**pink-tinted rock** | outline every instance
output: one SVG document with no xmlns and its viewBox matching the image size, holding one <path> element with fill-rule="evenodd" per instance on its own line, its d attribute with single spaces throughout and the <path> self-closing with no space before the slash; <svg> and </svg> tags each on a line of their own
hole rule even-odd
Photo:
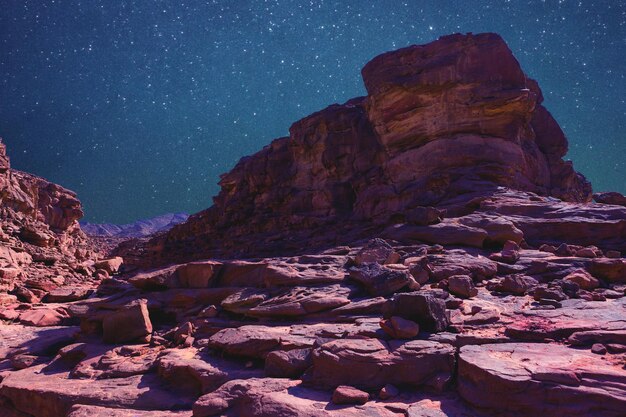
<svg viewBox="0 0 626 417">
<path fill-rule="evenodd" d="M 477 346 L 466 346 L 461 349 L 459 357 L 458 389 L 462 397 L 472 405 L 511 415 L 566 415 L 579 417 L 597 415 L 616 417 L 622 414 L 626 403 L 626 375 L 620 367 L 605 361 L 587 351 L 577 350 L 552 344 L 523 344 L 497 344 Z M 611 381 L 611 388 L 606 389 L 607 380 Z"/>
<path fill-rule="evenodd" d="M 626 283 L 626 259 L 594 259 L 588 266 L 588 271 L 594 276 L 613 283 Z"/>
<path fill-rule="evenodd" d="M 180 395 L 176 395 L 165 390 L 162 383 L 152 375 L 144 375 L 125 378 L 116 378 L 96 380 L 68 378 L 67 372 L 60 372 L 49 374 L 42 371 L 43 366 L 39 365 L 12 373 L 4 378 L 0 387 L 0 395 L 9 399 L 15 408 L 31 415 L 46 417 L 66 417 L 73 405 L 80 404 L 119 408 L 128 408 L 148 410 L 169 410 L 191 406 L 191 398 Z"/>
<path fill-rule="evenodd" d="M 419 325 L 411 320 L 407 320 L 397 316 L 393 316 L 390 318 L 381 320 L 380 323 L 381 328 L 393 339 L 411 339 L 417 336 L 419 332 Z"/>
<path fill-rule="evenodd" d="M 576 270 L 565 277 L 564 280 L 575 283 L 583 290 L 594 290 L 600 286 L 600 282 L 586 271 L 584 270 Z"/>
<path fill-rule="evenodd" d="M 404 267 L 399 269 L 383 266 L 377 263 L 368 263 L 350 268 L 350 278 L 362 284 L 371 296 L 386 296 L 391 295 L 404 288 L 413 289 L 417 289 L 420 287 L 409 272 L 408 268 Z"/>
<path fill-rule="evenodd" d="M 293 378 L 301 376 L 311 365 L 311 349 L 293 349 L 286 351 L 275 351 L 268 353 L 265 359 L 265 372 L 267 376 L 278 378 Z"/>
<path fill-rule="evenodd" d="M 28 310 L 19 314 L 19 321 L 23 324 L 40 327 L 57 326 L 62 324 L 68 317 L 67 313 L 64 312 L 57 309 L 37 308 Z"/>
<path fill-rule="evenodd" d="M 369 394 L 356 388 L 344 385 L 339 386 L 333 391 L 332 400 L 333 403 L 338 405 L 355 404 L 365 404 L 369 399 Z"/>
<path fill-rule="evenodd" d="M 388 243 L 381 239 L 373 239 L 368 242 L 368 244 L 359 251 L 355 257 L 355 262 L 358 266 L 366 263 L 391 264 L 397 263 L 399 256 Z"/>
<path fill-rule="evenodd" d="M 123 258 L 119 257 L 115 257 L 113 258 L 107 259 L 96 262 L 94 265 L 95 268 L 105 270 L 109 274 L 114 274 L 118 272 L 120 268 L 123 263 Z"/>
<path fill-rule="evenodd" d="M 507 293 L 511 293 L 515 295 L 523 295 L 533 289 L 538 285 L 538 281 L 534 278 L 529 276 L 514 274 L 516 275 L 509 275 L 493 287 L 497 291 Z"/>
<path fill-rule="evenodd" d="M 396 397 L 399 393 L 399 391 L 394 385 L 388 384 L 381 389 L 379 393 L 379 397 L 383 400 L 387 400 Z"/>
<path fill-rule="evenodd" d="M 208 261 L 196 262 L 183 265 L 177 268 L 176 272 L 180 283 L 185 288 L 207 288 L 220 269 L 222 264 L 220 262 Z"/>
<path fill-rule="evenodd" d="M 418 386 L 426 385 L 437 386 L 440 378 L 451 380 L 454 366 L 454 350 L 451 346 L 427 341 L 415 340 L 406 342 L 394 341 L 386 342 L 376 339 L 345 339 L 326 343 L 313 351 L 313 365 L 308 376 L 311 383 L 317 386 L 334 387 L 341 385 L 348 385 L 364 389 L 373 388 L 381 388 L 387 384 Z"/>
<path fill-rule="evenodd" d="M 593 198 L 596 202 L 604 204 L 619 205 L 626 207 L 626 196 L 623 195 L 617 192 L 604 192 L 602 193 L 597 193 L 593 194 Z"/>
<path fill-rule="evenodd" d="M 449 292 L 457 296 L 464 298 L 470 298 L 474 297 L 478 294 L 478 290 L 475 287 L 472 278 L 466 275 L 455 275 L 448 278 L 448 288 Z"/>
<path fill-rule="evenodd" d="M 103 336 L 104 343 L 119 343 L 136 341 L 148 337 L 152 332 L 152 324 L 149 315 L 146 300 L 140 300 L 130 305 L 122 308 L 118 310 L 105 315 L 102 322 Z"/>
</svg>

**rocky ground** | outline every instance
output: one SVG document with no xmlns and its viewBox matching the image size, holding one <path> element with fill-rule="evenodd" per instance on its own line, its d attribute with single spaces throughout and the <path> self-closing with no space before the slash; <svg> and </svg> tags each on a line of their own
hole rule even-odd
<svg viewBox="0 0 626 417">
<path fill-rule="evenodd" d="M 120 245 L 107 260 L 93 250 L 77 255 L 59 244 L 45 247 L 59 259 L 10 264 L 19 272 L 0 296 L 0 417 L 115 416 L 421 416 L 623 416 L 626 403 L 626 197 L 616 193 L 591 194 L 590 185 L 562 159 L 568 143 L 549 113 L 539 104 L 540 89 L 525 76 L 500 38 L 490 34 L 446 37 L 435 43 L 381 55 L 363 69 L 370 96 L 325 110 L 293 125 L 291 141 L 283 140 L 244 160 L 225 177 L 215 205 L 164 235 Z M 430 161 L 414 156 L 427 145 L 433 154 Z M 60 243 L 67 232 L 57 228 L 52 232 Z M 79 228 L 74 242 L 88 244 Z M 28 277 L 38 268 L 38 288 Z M 275 166 L 296 170 L 289 177 Z M 442 153 L 454 138 L 449 157 Z M 346 151 L 329 153 L 331 144 Z M 17 227 L 14 242 L 24 239 Z M 365 142 L 370 150 L 355 153 Z M 468 156 L 481 148 L 481 156 Z"/>
</svg>

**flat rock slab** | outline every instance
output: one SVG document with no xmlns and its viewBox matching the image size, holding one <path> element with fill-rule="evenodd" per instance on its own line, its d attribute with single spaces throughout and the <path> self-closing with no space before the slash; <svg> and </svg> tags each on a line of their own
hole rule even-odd
<svg viewBox="0 0 626 417">
<path fill-rule="evenodd" d="M 326 343 L 313 351 L 313 366 L 305 379 L 314 385 L 329 388 L 335 388 L 339 385 L 348 385 L 363 389 L 379 389 L 388 384 L 418 386 L 426 385 L 440 390 L 452 377 L 455 360 L 453 346 L 436 342 L 421 340 L 387 342 L 376 339 L 342 339 Z"/>
<path fill-rule="evenodd" d="M 398 414 L 386 408 L 384 403 L 372 402 L 357 406 L 342 406 L 330 404 L 331 392 L 317 391 L 302 387 L 300 381 L 274 378 L 252 378 L 245 380 L 237 380 L 228 382 L 214 392 L 200 397 L 193 407 L 194 417 L 222 416 L 235 417 L 243 416 L 256 417 L 296 416 L 301 417 L 356 417 L 360 416 L 385 417 L 398 417 Z"/>
<path fill-rule="evenodd" d="M 77 405 L 71 408 L 67 417 L 192 417 L 192 411 L 145 411 L 129 409 L 121 409 L 95 406 Z"/>
<path fill-rule="evenodd" d="M 67 372 L 51 373 L 44 373 L 42 365 L 5 374 L 0 387 L 0 396 L 8 398 L 17 410 L 39 417 L 65 417 L 73 405 L 79 404 L 118 408 L 123 408 L 145 410 L 174 410 L 189 409 L 194 400 L 164 389 L 157 376 L 152 374 L 100 380 L 70 379 Z"/>
<path fill-rule="evenodd" d="M 574 417 L 593 416 L 614 417 L 623 416 L 626 409 L 626 371 L 617 357 L 604 357 L 592 354 L 589 350 L 579 350 L 555 344 L 514 343 L 462 347 L 460 351 L 458 370 L 458 390 L 463 399 L 476 407 L 497 410 L 511 416 L 565 416 Z"/>
<path fill-rule="evenodd" d="M 515 321 L 506 329 L 506 334 L 515 339 L 531 341 L 538 341 L 546 339 L 565 339 L 575 332 L 595 330 L 626 330 L 626 297 L 621 299 L 592 302 L 581 300 L 564 300 L 561 308 L 551 310 L 527 309 L 514 311 Z"/>
<path fill-rule="evenodd" d="M 11 356 L 19 354 L 26 354 L 38 356 L 43 355 L 53 356 L 59 348 L 71 343 L 74 341 L 74 336 L 79 330 L 77 326 L 67 327 L 54 327 L 40 328 L 29 326 L 25 326 L 17 324 L 7 325 L 0 324 L 0 363 L 5 359 Z"/>
</svg>

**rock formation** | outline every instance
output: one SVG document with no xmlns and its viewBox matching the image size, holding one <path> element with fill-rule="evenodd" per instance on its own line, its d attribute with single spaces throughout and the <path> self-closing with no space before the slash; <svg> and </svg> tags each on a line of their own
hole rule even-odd
<svg viewBox="0 0 626 417">
<path fill-rule="evenodd" d="M 30 174 L 11 169 L 5 146 L 0 141 L 0 306 L 4 307 L 22 301 L 35 303 L 55 292 L 64 293 L 63 286 L 81 286 L 93 272 L 93 260 L 97 257 L 87 238 L 80 229 L 78 221 L 83 215 L 81 204 L 74 193 L 62 187 Z"/>
<path fill-rule="evenodd" d="M 191 217 L 189 221 L 176 227 L 165 237 L 154 240 L 147 250 L 165 263 L 216 256 L 253 256 L 341 244 L 376 232 L 383 226 L 404 220 L 414 212 L 419 217 L 427 206 L 453 207 L 476 196 L 485 196 L 500 186 L 556 197 L 569 202 L 588 202 L 591 198 L 591 186 L 562 158 L 567 152 L 567 141 L 556 121 L 542 105 L 542 94 L 537 83 L 525 76 L 519 64 L 502 39 L 494 34 L 447 36 L 427 45 L 409 47 L 380 55 L 366 65 L 362 72 L 368 96 L 353 99 L 342 105 L 333 105 L 292 124 L 289 137 L 277 139 L 257 153 L 241 160 L 232 171 L 221 177 L 221 190 L 212 207 Z"/>
<path fill-rule="evenodd" d="M 128 240 L 117 249 L 127 267 L 119 276 L 120 257 L 84 264 L 95 270 L 94 293 L 51 294 L 44 308 L 30 301 L 4 306 L 0 313 L 0 415 L 13 417 L 154 416 L 158 417 L 251 416 L 392 416 L 573 416 L 619 417 L 626 408 L 626 208 L 619 193 L 599 194 L 591 204 L 591 186 L 562 159 L 568 147 L 564 135 L 542 104 L 538 85 L 524 76 L 510 51 L 496 34 L 449 36 L 427 45 L 410 47 L 376 57 L 362 70 L 369 96 L 330 107 L 293 124 L 290 138 L 279 139 L 226 174 L 214 206 L 151 241 Z M 54 225 L 69 224 L 59 216 L 51 216 Z"/>
</svg>

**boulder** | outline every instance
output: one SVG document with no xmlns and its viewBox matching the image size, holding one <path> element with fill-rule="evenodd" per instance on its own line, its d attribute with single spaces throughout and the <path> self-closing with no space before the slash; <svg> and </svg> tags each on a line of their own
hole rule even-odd
<svg viewBox="0 0 626 417">
<path fill-rule="evenodd" d="M 137 302 L 105 315 L 102 321 L 103 339 L 104 343 L 120 343 L 142 341 L 151 334 L 153 329 L 148 310 L 146 300 L 138 300 Z"/>
<path fill-rule="evenodd" d="M 339 386 L 333 391 L 332 400 L 333 403 L 338 405 L 355 404 L 364 404 L 368 402 L 369 398 L 369 394 L 356 388 L 344 385 Z"/>
<path fill-rule="evenodd" d="M 448 278 L 448 288 L 449 292 L 459 297 L 464 298 L 470 298 L 474 297 L 478 294 L 478 290 L 475 287 L 472 278 L 466 275 L 455 275 Z"/>
<path fill-rule="evenodd" d="M 381 320 L 380 323 L 381 328 L 393 339 L 411 339 L 417 336 L 419 332 L 419 325 L 411 320 L 407 320 L 397 316 L 393 316 L 390 318 Z"/>
<path fill-rule="evenodd" d="M 429 332 L 440 332 L 447 329 L 449 322 L 449 315 L 446 310 L 445 301 L 437 297 L 435 293 L 421 292 L 405 293 L 397 294 L 391 299 L 386 302 L 383 307 L 383 314 L 385 318 L 390 318 L 396 316 L 413 321 L 419 324 L 420 329 Z"/>
<path fill-rule="evenodd" d="M 376 263 L 370 263 L 350 268 L 350 278 L 358 282 L 364 286 L 370 295 L 375 296 L 386 296 L 391 295 L 404 288 L 417 289 L 419 286 L 406 267 L 398 269 L 386 267 Z"/>
<path fill-rule="evenodd" d="M 116 257 L 108 259 L 100 260 L 94 264 L 95 269 L 101 269 L 105 271 L 110 275 L 117 273 L 124 262 L 122 257 Z"/>
</svg>

